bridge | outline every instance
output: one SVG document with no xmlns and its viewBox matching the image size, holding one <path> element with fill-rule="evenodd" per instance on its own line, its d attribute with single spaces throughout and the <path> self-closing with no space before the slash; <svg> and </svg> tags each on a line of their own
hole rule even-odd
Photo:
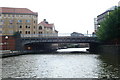
<svg viewBox="0 0 120 80">
<path fill-rule="evenodd" d="M 93 51 L 94 51 L 97 43 L 99 43 L 99 40 L 98 42 L 97 37 L 91 36 L 48 36 L 50 37 L 46 36 L 48 37 L 22 37 L 17 40 L 20 40 L 20 44 L 21 42 L 20 46 L 19 44 L 17 45 L 22 47 L 18 47 L 18 49 L 27 50 L 35 51 L 39 51 L 40 49 L 49 50 L 56 47 L 57 46 L 53 46 L 54 44 L 67 43 L 89 43 L 90 50 Z"/>
<path fill-rule="evenodd" d="M 73 37 L 69 36 L 66 36 L 62 37 L 25 37 L 21 38 L 23 44 L 36 43 L 98 43 L 98 41 L 96 37 Z"/>
</svg>

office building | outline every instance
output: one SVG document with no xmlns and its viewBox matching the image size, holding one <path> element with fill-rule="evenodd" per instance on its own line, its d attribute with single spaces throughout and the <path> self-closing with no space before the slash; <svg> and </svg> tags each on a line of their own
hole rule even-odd
<svg viewBox="0 0 120 80">
<path fill-rule="evenodd" d="M 116 10 L 114 9 L 118 6 L 114 6 L 110 8 L 104 12 L 102 14 L 98 15 L 96 19 L 94 19 L 94 25 L 95 33 L 97 31 L 100 26 L 100 23 L 105 20 L 108 15 L 109 17 L 110 12 L 114 10 Z"/>
</svg>

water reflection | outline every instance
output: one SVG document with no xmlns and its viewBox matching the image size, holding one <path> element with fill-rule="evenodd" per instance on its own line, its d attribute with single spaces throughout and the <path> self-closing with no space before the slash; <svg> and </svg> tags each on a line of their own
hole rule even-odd
<svg viewBox="0 0 120 80">
<path fill-rule="evenodd" d="M 85 50 L 90 48 L 87 47 L 85 48 L 74 48 L 62 49 L 57 50 L 57 52 L 67 52 L 80 51 L 87 51 Z"/>
<path fill-rule="evenodd" d="M 120 76 L 119 72 L 120 68 L 119 62 L 117 56 L 111 56 L 113 57 L 107 56 L 107 57 L 102 55 L 94 54 L 87 54 L 83 53 L 73 54 L 62 54 L 58 53 L 60 54 L 36 54 L 24 55 L 13 57 L 4 58 L 2 61 L 3 61 L 2 66 L 2 77 L 5 78 L 11 77 L 14 78 L 97 78 L 107 76 L 116 77 L 120 77 Z"/>
<path fill-rule="evenodd" d="M 101 64 L 99 65 L 101 69 L 100 68 L 100 73 L 99 77 L 103 77 L 108 76 L 106 77 L 120 78 L 120 55 L 113 54 L 109 54 L 105 55 L 106 54 L 103 55 L 102 53 L 100 57 L 99 55 L 99 59 L 101 60 Z"/>
</svg>

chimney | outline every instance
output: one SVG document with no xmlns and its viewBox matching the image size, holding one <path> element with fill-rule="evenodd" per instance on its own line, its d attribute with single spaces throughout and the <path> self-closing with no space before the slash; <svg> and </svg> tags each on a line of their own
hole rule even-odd
<svg viewBox="0 0 120 80">
<path fill-rule="evenodd" d="M 49 23 L 45 20 L 47 19 L 42 20 L 47 24 Z"/>
<path fill-rule="evenodd" d="M 45 22 L 46 22 L 46 19 L 42 20 Z"/>
</svg>

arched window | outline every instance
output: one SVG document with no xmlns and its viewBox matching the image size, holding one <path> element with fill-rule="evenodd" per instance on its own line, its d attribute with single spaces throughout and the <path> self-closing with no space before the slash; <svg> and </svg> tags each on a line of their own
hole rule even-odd
<svg viewBox="0 0 120 80">
<path fill-rule="evenodd" d="M 22 28 L 21 24 L 19 27 L 20 28 Z"/>
<path fill-rule="evenodd" d="M 39 30 L 42 30 L 42 26 L 39 26 Z"/>
</svg>

